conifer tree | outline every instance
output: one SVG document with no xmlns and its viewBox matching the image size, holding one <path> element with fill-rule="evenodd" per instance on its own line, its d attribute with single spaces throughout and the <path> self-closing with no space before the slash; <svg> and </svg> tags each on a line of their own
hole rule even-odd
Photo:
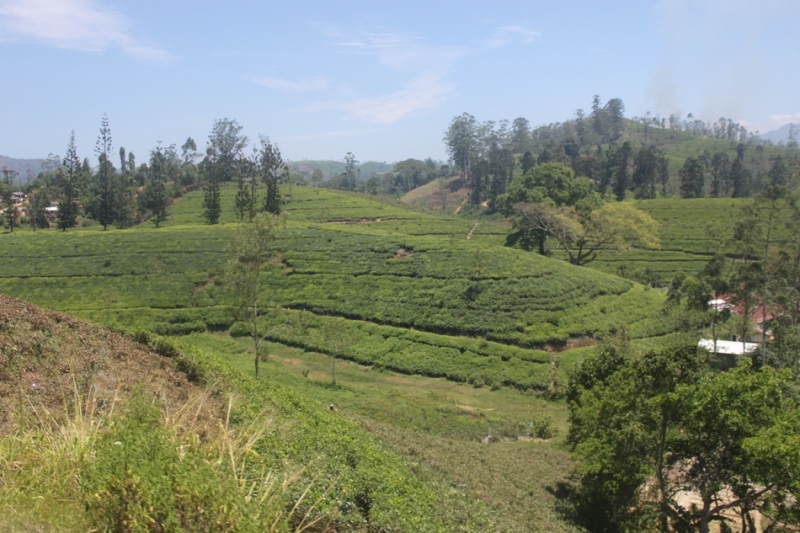
<svg viewBox="0 0 800 533">
<path fill-rule="evenodd" d="M 155 149 L 151 151 L 149 174 L 144 190 L 145 206 L 152 214 L 152 219 L 157 229 L 167 217 L 167 209 L 170 203 L 169 186 L 170 155 L 174 155 L 174 146 L 165 150 L 159 143 Z"/>
<path fill-rule="evenodd" d="M 264 205 L 264 210 L 275 215 L 280 214 L 281 208 L 281 204 L 280 193 L 278 189 L 280 177 L 284 174 L 288 172 L 288 168 L 283 162 L 280 151 L 276 145 L 271 144 L 268 138 L 261 138 L 260 165 L 261 177 L 266 187 L 266 195 Z"/>
<path fill-rule="evenodd" d="M 58 197 L 57 228 L 63 231 L 75 227 L 77 222 L 78 208 L 77 198 L 80 187 L 81 163 L 76 151 L 74 130 L 70 135 L 70 139 L 65 157 L 59 170 L 58 179 Z"/>
<path fill-rule="evenodd" d="M 217 153 L 213 147 L 207 148 L 207 155 L 205 163 L 206 177 L 206 181 L 203 187 L 204 193 L 204 199 L 203 203 L 204 213 L 204 217 L 209 224 L 218 224 L 221 213 L 219 181 L 217 162 Z"/>
<path fill-rule="evenodd" d="M 249 214 L 251 204 L 250 195 L 250 184 L 248 180 L 251 174 L 249 168 L 250 164 L 250 160 L 246 157 L 240 154 L 237 159 L 236 166 L 238 171 L 237 182 L 237 193 L 235 199 L 235 212 L 240 222 L 244 220 L 245 215 Z"/>
<path fill-rule="evenodd" d="M 95 184 L 95 216 L 105 230 L 115 220 L 114 192 L 115 170 L 110 160 L 110 156 L 112 149 L 112 138 L 107 115 L 103 114 L 101 121 L 100 133 L 96 142 L 95 153 L 98 157 L 99 164 Z"/>
</svg>

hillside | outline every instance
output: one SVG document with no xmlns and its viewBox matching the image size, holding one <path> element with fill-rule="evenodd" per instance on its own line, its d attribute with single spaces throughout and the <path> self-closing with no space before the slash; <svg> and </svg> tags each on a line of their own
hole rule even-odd
<svg viewBox="0 0 800 533">
<path fill-rule="evenodd" d="M 36 177 L 42 170 L 46 159 L 17 159 L 0 155 L 0 170 L 7 169 L 15 171 L 14 182 L 21 185 L 27 183 Z"/>
<path fill-rule="evenodd" d="M 570 531 L 574 529 L 559 513 L 555 487 L 566 480 L 573 468 L 564 446 L 568 418 L 563 401 L 548 399 L 562 395 L 568 370 L 580 362 L 600 339 L 614 335 L 623 324 L 638 343 L 656 342 L 671 329 L 662 312 L 665 294 L 617 277 L 505 246 L 506 226 L 411 210 L 399 203 L 356 194 L 304 187 L 282 188 L 288 222 L 276 242 L 282 260 L 263 279 L 260 307 L 269 310 L 261 319 L 262 332 L 274 326 L 265 349 L 264 378 L 252 380 L 253 344 L 232 314 L 223 272 L 239 225 L 233 214 L 234 184 L 222 189 L 222 223 L 211 227 L 202 220 L 202 191 L 193 191 L 172 205 L 169 219 L 160 229 L 148 224 L 125 230 L 88 227 L 66 231 L 18 231 L 0 234 L 5 259 L 0 264 L 0 291 L 126 331 L 140 331 L 145 343 L 161 342 L 151 332 L 170 336 L 168 343 L 186 358 L 187 369 L 222 391 L 244 399 L 234 419 L 245 423 L 268 407 L 283 430 L 269 442 L 279 450 L 265 454 L 297 466 L 326 457 L 314 475 L 326 480 L 331 468 L 343 473 L 342 490 L 356 496 L 365 482 L 371 492 L 371 516 L 380 516 L 381 505 L 400 510 L 404 531 L 444 530 L 453 531 Z M 336 366 L 337 386 L 330 385 L 332 363 Z M 405 495 L 390 502 L 387 490 Z M 385 479 L 397 480 L 390 486 L 372 484 Z M 353 472 L 352 454 L 362 457 Z"/>
<path fill-rule="evenodd" d="M 293 325 L 272 335 L 277 340 L 319 351 L 333 350 L 341 357 L 405 372 L 542 390 L 551 383 L 548 352 L 606 336 L 625 323 L 635 336 L 667 333 L 660 311 L 664 295 L 618 278 L 503 246 L 506 228 L 481 223 L 466 240 L 474 224 L 457 218 L 423 214 L 354 195 L 295 186 L 286 210 L 289 222 L 276 244 L 283 254 L 283 268 L 273 270 L 264 281 L 262 307 L 283 309 L 279 316 L 264 317 Z M 193 192 L 175 204 L 168 226 L 157 230 L 148 226 L 122 231 L 19 232 L 2 236 L 6 259 L 0 266 L 0 291 L 90 319 L 151 329 L 165 335 L 229 329 L 233 324 L 227 292 L 220 286 L 220 275 L 228 257 L 226 250 L 237 228 L 232 218 L 233 187 L 223 190 L 223 225 L 201 225 L 201 191 Z M 347 331 L 345 340 L 334 344 L 329 337 Z"/>
<path fill-rule="evenodd" d="M 142 333 L 129 337 L 63 314 L 43 311 L 23 301 L 0 297 L 0 395 L 0 445 L 4 460 L 16 464 L 15 469 L 0 469 L 0 506 L 6 511 L 0 519 L 0 529 L 74 531 L 123 527 L 119 520 L 151 518 L 162 525 L 178 519 L 182 530 L 205 530 L 218 520 L 228 524 L 224 531 L 293 531 L 304 522 L 319 523 L 315 531 L 360 530 L 369 522 L 380 528 L 407 531 L 443 531 L 442 516 L 449 511 L 439 504 L 474 505 L 456 493 L 438 502 L 433 497 L 435 486 L 416 477 L 398 457 L 390 453 L 351 422 L 315 402 L 304 399 L 273 379 L 258 381 L 224 364 L 218 355 Z M 259 498 L 251 499 L 250 483 L 263 483 L 267 491 Z M 154 491 L 165 488 L 175 496 L 174 501 Z M 127 502 L 130 493 L 146 507 Z M 369 507 L 358 502 L 369 493 Z M 48 472 L 48 483 L 41 483 L 43 472 Z M 162 478 L 169 484 L 159 489 Z M 182 500 L 185 491 L 192 497 Z"/>
</svg>

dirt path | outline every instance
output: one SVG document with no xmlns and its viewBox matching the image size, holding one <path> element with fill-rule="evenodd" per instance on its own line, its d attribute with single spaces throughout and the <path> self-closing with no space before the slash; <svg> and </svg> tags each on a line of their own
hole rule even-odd
<svg viewBox="0 0 800 533">
<path fill-rule="evenodd" d="M 453 214 L 453 215 L 457 215 L 461 210 L 465 204 L 466 204 L 468 199 L 466 197 L 461 204 L 457 207 Z"/>
<path fill-rule="evenodd" d="M 467 236 L 467 240 L 470 240 L 473 234 L 473 233 L 478 226 L 480 224 L 477 222 L 475 222 L 473 226 L 469 232 Z"/>
</svg>

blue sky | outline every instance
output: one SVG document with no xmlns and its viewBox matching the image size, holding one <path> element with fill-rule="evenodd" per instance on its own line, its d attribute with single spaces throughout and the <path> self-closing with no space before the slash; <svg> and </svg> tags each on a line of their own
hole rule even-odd
<svg viewBox="0 0 800 533">
<path fill-rule="evenodd" d="M 527 117 L 533 125 L 569 119 L 577 108 L 589 109 L 593 95 L 624 100 L 627 116 L 676 113 L 714 120 L 723 116 L 742 122 L 751 130 L 769 131 L 789 122 L 800 123 L 800 45 L 800 3 L 796 0 L 673 0 L 612 2 L 560 1 L 439 2 L 435 0 L 382 3 L 361 1 L 251 2 L 80 0 L 0 0 L 0 155 L 31 158 L 64 153 L 71 129 L 75 129 L 80 157 L 91 156 L 103 112 L 109 116 L 115 147 L 124 146 L 142 162 L 157 141 L 180 146 L 190 135 L 202 150 L 215 118 L 237 119 L 251 140 L 265 134 L 279 145 L 286 159 L 340 159 L 350 150 L 361 160 L 396 161 L 411 157 L 445 159 L 442 135 L 453 117 L 466 111 L 481 121 Z"/>
</svg>

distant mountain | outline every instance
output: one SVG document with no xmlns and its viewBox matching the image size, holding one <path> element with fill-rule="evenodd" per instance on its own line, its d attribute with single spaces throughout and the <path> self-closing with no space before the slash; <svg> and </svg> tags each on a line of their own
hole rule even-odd
<svg viewBox="0 0 800 533">
<path fill-rule="evenodd" d="M 0 155 L 0 170 L 7 169 L 15 171 L 14 182 L 18 184 L 23 185 L 35 178 L 42 170 L 45 159 L 16 159 Z"/>
<path fill-rule="evenodd" d="M 770 141 L 776 144 L 782 143 L 786 144 L 789 136 L 791 124 L 786 124 L 780 128 L 760 135 L 759 137 L 764 140 Z M 794 128 L 797 133 L 798 137 L 800 137 L 800 123 L 794 124 Z"/>
</svg>

